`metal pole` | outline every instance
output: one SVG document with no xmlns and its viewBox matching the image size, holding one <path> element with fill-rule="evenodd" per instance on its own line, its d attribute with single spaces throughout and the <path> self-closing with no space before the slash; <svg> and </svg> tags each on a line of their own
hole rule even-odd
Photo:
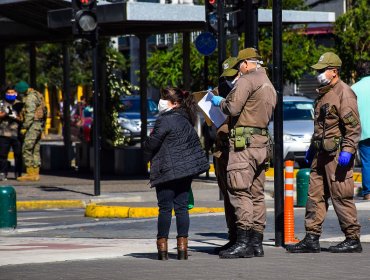
<svg viewBox="0 0 370 280">
<path fill-rule="evenodd" d="M 253 47 L 257 49 L 258 49 L 258 1 L 252 5 L 252 18 L 251 20 L 253 24 L 252 23 L 251 31 L 251 35 L 253 42 Z"/>
<path fill-rule="evenodd" d="M 94 87 L 93 96 L 93 100 L 94 104 L 93 109 L 94 114 L 93 121 L 93 140 L 94 148 L 93 146 L 94 152 L 94 195 L 99 197 L 100 193 L 100 184 L 101 168 L 100 164 L 101 158 L 101 146 L 100 123 L 100 107 L 99 103 L 100 97 L 99 87 L 98 64 L 99 55 L 98 36 L 98 31 L 96 31 L 96 37 L 92 39 L 93 55 L 93 89 Z"/>
<path fill-rule="evenodd" d="M 282 68 L 282 0 L 274 0 L 273 5 L 272 13 L 273 17 L 273 83 L 277 93 L 277 103 L 274 115 L 274 189 L 275 197 L 274 195 L 275 205 L 275 246 L 284 246 L 284 198 L 283 153 L 283 91 Z"/>
<path fill-rule="evenodd" d="M 139 48 L 140 64 L 140 96 L 141 124 L 141 147 L 143 150 L 145 140 L 147 137 L 147 36 L 145 35 L 141 35 L 140 37 L 139 35 L 140 44 Z"/>
<path fill-rule="evenodd" d="M 231 56 L 236 57 L 238 54 L 238 40 L 239 42 L 238 37 L 238 35 L 236 34 L 232 34 L 231 36 L 230 34 L 231 48 Z"/>
<path fill-rule="evenodd" d="M 63 137 L 65 150 L 67 158 L 67 168 L 71 168 L 71 162 L 72 158 L 71 151 L 71 139 L 70 116 L 70 103 L 71 105 L 70 96 L 70 58 L 68 44 L 63 42 L 63 94 L 64 92 L 63 99 Z"/>
<path fill-rule="evenodd" d="M 30 65 L 29 63 L 30 71 L 30 84 L 32 88 L 36 88 L 36 48 L 34 43 L 31 43 L 29 46 L 29 53 Z"/>
<path fill-rule="evenodd" d="M 208 70 L 209 64 L 209 58 L 208 56 L 204 56 L 204 89 L 207 90 L 209 85 L 209 79 L 208 81 L 209 72 L 209 68 Z"/>
<path fill-rule="evenodd" d="M 184 86 L 183 86 L 185 90 L 190 90 L 190 33 L 188 32 L 184 32 L 183 35 L 183 82 Z"/>
<path fill-rule="evenodd" d="M 244 23 L 245 37 L 245 48 L 252 47 L 257 49 L 258 47 L 258 3 L 259 2 L 255 3 L 255 0 L 249 0 L 244 2 L 245 19 L 246 19 Z"/>
<path fill-rule="evenodd" d="M 221 75 L 223 71 L 222 67 L 222 63 L 226 58 L 226 38 L 224 22 L 224 1 L 220 0 L 217 0 L 217 6 L 218 26 L 218 64 L 219 76 Z"/>
<path fill-rule="evenodd" d="M 5 86 L 6 82 L 6 73 L 5 56 L 5 46 L 1 45 L 0 46 L 0 86 Z"/>
</svg>

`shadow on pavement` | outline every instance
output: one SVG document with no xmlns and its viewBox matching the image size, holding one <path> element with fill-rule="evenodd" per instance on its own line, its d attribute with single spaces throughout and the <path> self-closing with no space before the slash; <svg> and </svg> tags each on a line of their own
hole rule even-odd
<svg viewBox="0 0 370 280">
<path fill-rule="evenodd" d="M 157 254 L 158 253 L 130 253 L 123 256 L 129 256 L 134 258 L 143 259 L 149 259 L 156 260 L 158 259 Z M 177 259 L 177 254 L 171 253 L 168 254 L 169 260 L 173 259 Z"/>
<path fill-rule="evenodd" d="M 46 192 L 69 192 L 81 194 L 89 196 L 94 196 L 94 195 L 89 193 L 77 191 L 69 189 L 61 188 L 62 187 L 45 186 L 41 186 L 36 188 Z"/>
</svg>

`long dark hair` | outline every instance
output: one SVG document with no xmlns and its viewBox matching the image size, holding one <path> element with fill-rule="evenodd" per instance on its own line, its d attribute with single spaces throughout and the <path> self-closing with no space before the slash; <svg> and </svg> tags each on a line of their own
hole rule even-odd
<svg viewBox="0 0 370 280">
<path fill-rule="evenodd" d="M 197 118 L 197 114 L 198 108 L 194 96 L 187 91 L 182 90 L 179 88 L 173 87 L 175 88 L 166 88 L 161 90 L 161 97 L 162 99 L 171 101 L 172 103 L 176 103 L 175 102 L 179 104 L 179 108 L 181 108 L 185 109 L 189 116 L 189 119 L 192 125 L 194 126 L 196 122 Z"/>
</svg>

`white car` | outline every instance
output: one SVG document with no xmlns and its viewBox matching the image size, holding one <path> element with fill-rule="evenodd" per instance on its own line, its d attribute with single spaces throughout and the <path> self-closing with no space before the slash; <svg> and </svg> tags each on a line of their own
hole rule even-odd
<svg viewBox="0 0 370 280">
<path fill-rule="evenodd" d="M 283 156 L 284 160 L 290 159 L 295 161 L 299 167 L 307 167 L 307 163 L 305 161 L 305 154 L 310 145 L 311 138 L 314 130 L 314 111 L 313 104 L 314 100 L 300 96 L 283 96 L 283 135 L 284 147 Z M 269 131 L 273 138 L 273 121 L 269 125 Z"/>
</svg>

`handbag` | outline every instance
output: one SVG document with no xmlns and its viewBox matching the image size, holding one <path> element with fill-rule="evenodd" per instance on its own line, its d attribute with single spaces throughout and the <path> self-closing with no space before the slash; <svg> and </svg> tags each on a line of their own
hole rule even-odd
<svg viewBox="0 0 370 280">
<path fill-rule="evenodd" d="M 188 202 L 188 210 L 192 209 L 193 207 L 194 209 L 194 198 L 192 190 L 192 189 L 191 187 L 189 191 Z"/>
</svg>

